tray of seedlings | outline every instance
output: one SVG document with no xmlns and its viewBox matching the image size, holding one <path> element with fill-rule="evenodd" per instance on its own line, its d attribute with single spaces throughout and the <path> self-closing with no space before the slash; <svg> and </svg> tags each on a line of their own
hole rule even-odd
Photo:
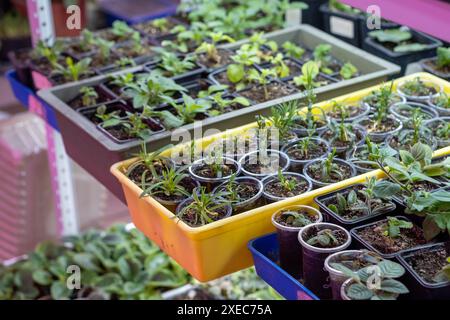
<svg viewBox="0 0 450 320">
<path fill-rule="evenodd" d="M 311 81 L 306 85 L 309 93 L 304 105 L 299 101 L 285 102 L 272 107 L 270 116 L 258 116 L 256 122 L 197 140 L 177 145 L 168 149 L 150 153 L 143 149 L 138 157 L 117 163 L 111 169 L 112 173 L 120 181 L 134 224 L 197 279 L 207 281 L 249 266 L 252 262 L 250 254 L 246 247 L 248 240 L 273 232 L 274 228 L 270 221 L 273 212 L 285 206 L 300 204 L 311 205 L 316 197 L 323 207 L 329 208 L 321 212 L 323 220 L 341 225 L 347 230 L 364 226 L 372 222 L 404 214 L 415 191 L 424 189 L 430 191 L 445 186 L 449 173 L 449 159 L 437 159 L 431 164 L 432 146 L 436 150 L 434 156 L 443 156 L 449 153 L 449 147 L 437 151 L 437 145 L 426 146 L 420 142 L 423 135 L 431 136 L 430 130 L 410 129 L 411 119 L 398 118 L 391 108 L 399 103 L 415 105 L 414 114 L 427 115 L 420 107 L 407 100 L 402 89 L 406 83 L 420 81 L 421 85 L 436 85 L 449 93 L 450 87 L 445 81 L 425 73 L 419 73 L 385 84 L 369 88 L 315 105 Z M 389 180 L 376 181 L 386 173 L 378 169 L 381 157 L 386 158 L 386 164 L 392 166 L 390 174 L 402 185 L 401 190 Z M 393 135 L 408 137 L 396 140 L 402 146 L 395 150 L 385 142 Z M 213 261 L 209 258 L 215 250 L 222 252 Z M 416 159 L 419 147 L 424 158 Z M 418 214 L 417 227 L 423 227 Z M 418 243 L 424 244 L 424 238 L 417 238 Z M 424 223 L 434 226 L 440 222 L 431 225 L 428 217 Z M 313 221 L 320 221 L 321 216 L 315 216 Z M 426 240 L 430 230 L 425 228 Z M 368 112 L 368 116 L 357 117 Z"/>
<path fill-rule="evenodd" d="M 448 81 L 450 78 L 450 47 L 439 47 L 436 51 L 436 56 L 434 57 L 423 59 L 420 62 L 423 70 L 427 72 L 435 75 L 439 77 Z"/>
<path fill-rule="evenodd" d="M 110 165 L 138 151 L 143 139 L 147 144 L 148 150 L 155 150 L 181 137 L 174 137 L 174 129 L 192 134 L 201 121 L 202 133 L 209 129 L 223 130 L 251 122 L 256 114 L 267 114 L 271 106 L 284 101 L 304 98 L 306 78 L 310 75 L 313 79 L 312 84 L 319 100 L 378 83 L 397 71 L 396 67 L 359 51 L 309 26 L 299 26 L 265 35 L 256 34 L 247 40 L 218 47 L 213 43 L 203 43 L 196 54 L 182 57 L 168 51 L 156 49 L 161 55 L 161 61 L 138 67 L 133 71 L 95 78 L 40 91 L 39 96 L 55 110 L 68 154 L 117 195 L 121 194 L 119 187 L 111 178 L 107 170 Z M 93 161 L 88 155 L 98 154 L 97 160 Z M 218 34 L 216 39 L 218 43 L 223 36 Z"/>
</svg>

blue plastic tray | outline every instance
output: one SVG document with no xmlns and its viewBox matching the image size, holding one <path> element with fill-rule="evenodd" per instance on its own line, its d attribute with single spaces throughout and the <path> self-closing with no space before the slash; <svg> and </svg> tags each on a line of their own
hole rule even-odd
<svg viewBox="0 0 450 320">
<path fill-rule="evenodd" d="M 133 0 L 132 2 L 133 8 L 130 7 L 130 2 L 121 0 L 108 0 L 99 2 L 100 10 L 105 14 L 107 23 L 110 27 L 115 20 L 121 20 L 129 24 L 134 24 L 175 14 L 179 1 L 173 0 L 154 0 L 150 1 L 146 0 Z"/>
<path fill-rule="evenodd" d="M 42 118 L 55 129 L 59 131 L 55 114 L 52 108 L 47 105 L 42 99 L 40 99 L 32 89 L 23 84 L 18 80 L 16 72 L 11 70 L 6 73 L 6 77 L 8 81 L 17 100 L 24 106 L 28 109 L 30 108 L 29 103 L 30 95 L 34 98 L 42 105 L 43 109 L 43 113 Z"/>
<path fill-rule="evenodd" d="M 256 271 L 259 277 L 261 278 L 272 287 L 287 300 L 320 300 L 317 296 L 304 286 L 297 280 L 291 276 L 277 264 L 279 252 L 279 249 L 276 232 L 253 240 L 248 243 L 248 247 L 252 254 Z"/>
</svg>

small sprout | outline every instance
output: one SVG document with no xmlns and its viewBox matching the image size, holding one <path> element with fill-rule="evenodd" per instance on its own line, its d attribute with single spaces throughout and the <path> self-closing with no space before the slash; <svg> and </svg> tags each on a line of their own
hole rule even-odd
<svg viewBox="0 0 450 320">
<path fill-rule="evenodd" d="M 401 229 L 411 229 L 413 228 L 413 224 L 411 222 L 398 219 L 395 217 L 388 217 L 387 220 L 388 218 L 386 225 L 383 229 L 383 235 L 391 238 L 395 238 L 401 235 Z"/>
<path fill-rule="evenodd" d="M 317 232 L 317 235 L 311 238 L 307 241 L 308 244 L 314 246 L 319 245 L 322 247 L 334 247 L 338 245 L 340 243 L 338 239 L 335 234 L 336 230 L 326 229 L 324 229 Z"/>
<path fill-rule="evenodd" d="M 305 49 L 304 49 L 290 41 L 287 41 L 283 43 L 282 48 L 284 49 L 285 53 L 286 56 L 289 57 L 297 59 L 300 59 L 303 55 L 305 53 Z"/>
<path fill-rule="evenodd" d="M 341 68 L 339 74 L 340 72 L 341 77 L 345 80 L 353 78 L 358 73 L 358 69 L 352 64 L 350 62 L 346 62 Z"/>
<path fill-rule="evenodd" d="M 97 104 L 97 99 L 100 97 L 95 89 L 96 88 L 84 86 L 80 89 L 80 93 L 82 96 L 82 102 L 83 106 L 87 107 L 88 106 L 93 106 Z"/>
</svg>

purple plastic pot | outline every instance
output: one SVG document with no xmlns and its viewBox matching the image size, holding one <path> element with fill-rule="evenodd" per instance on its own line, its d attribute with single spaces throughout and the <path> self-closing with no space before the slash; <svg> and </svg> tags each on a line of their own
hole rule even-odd
<svg viewBox="0 0 450 320">
<path fill-rule="evenodd" d="M 330 254 L 344 250 L 350 246 L 351 242 L 351 237 L 349 232 L 342 227 L 329 223 L 314 223 L 303 228 L 298 235 L 298 240 L 302 246 L 303 254 L 303 270 L 305 286 L 309 288 L 322 299 L 327 299 L 331 298 L 331 289 L 329 285 L 328 273 L 324 267 L 324 263 L 326 259 Z M 334 248 L 321 248 L 315 247 L 307 243 L 304 239 L 305 234 L 312 228 L 317 228 L 318 230 L 329 229 L 336 230 L 336 229 L 340 230 L 346 234 L 347 238 L 346 243 Z"/>
<path fill-rule="evenodd" d="M 316 209 L 310 206 L 299 205 L 291 206 L 279 210 L 272 215 L 272 224 L 276 227 L 279 246 L 280 266 L 297 280 L 303 277 L 303 263 L 302 248 L 298 240 L 298 234 L 302 227 L 291 227 L 283 225 L 276 221 L 276 217 L 282 213 L 291 210 L 303 210 L 308 212 L 308 214 L 316 218 L 315 223 L 322 222 L 322 214 Z"/>
</svg>

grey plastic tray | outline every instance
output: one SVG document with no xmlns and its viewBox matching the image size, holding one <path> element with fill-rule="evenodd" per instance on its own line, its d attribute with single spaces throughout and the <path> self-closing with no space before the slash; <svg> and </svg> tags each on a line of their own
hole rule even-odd
<svg viewBox="0 0 450 320">
<path fill-rule="evenodd" d="M 90 173 L 123 201 L 123 193 L 119 184 L 109 171 L 112 164 L 127 158 L 136 153 L 139 149 L 141 142 L 137 140 L 124 143 L 116 143 L 103 133 L 92 123 L 76 111 L 69 107 L 66 103 L 76 96 L 82 86 L 89 86 L 99 84 L 109 77 L 107 75 L 39 91 L 38 95 L 55 110 L 59 127 L 69 156 Z M 399 67 L 372 55 L 333 37 L 309 25 L 301 25 L 266 34 L 266 37 L 281 43 L 288 40 L 303 45 L 310 49 L 321 43 L 329 43 L 332 47 L 332 55 L 344 62 L 348 61 L 355 65 L 361 72 L 361 76 L 329 85 L 316 89 L 318 101 L 322 101 L 364 88 L 378 84 L 400 71 Z M 304 98 L 304 92 L 288 96 L 203 120 L 202 125 L 203 133 L 208 129 L 225 130 L 246 124 L 254 121 L 257 114 L 268 114 L 270 107 L 282 102 Z M 182 141 L 171 141 L 172 132 L 166 131 L 153 135 L 147 142 L 148 150 L 154 150 L 171 143 L 175 144 Z M 243 40 L 235 43 L 223 46 L 227 48 L 237 48 L 248 40 Z M 183 127 L 192 134 L 196 125 L 190 124 Z M 116 74 L 139 70 L 139 67 L 122 71 Z"/>
</svg>

